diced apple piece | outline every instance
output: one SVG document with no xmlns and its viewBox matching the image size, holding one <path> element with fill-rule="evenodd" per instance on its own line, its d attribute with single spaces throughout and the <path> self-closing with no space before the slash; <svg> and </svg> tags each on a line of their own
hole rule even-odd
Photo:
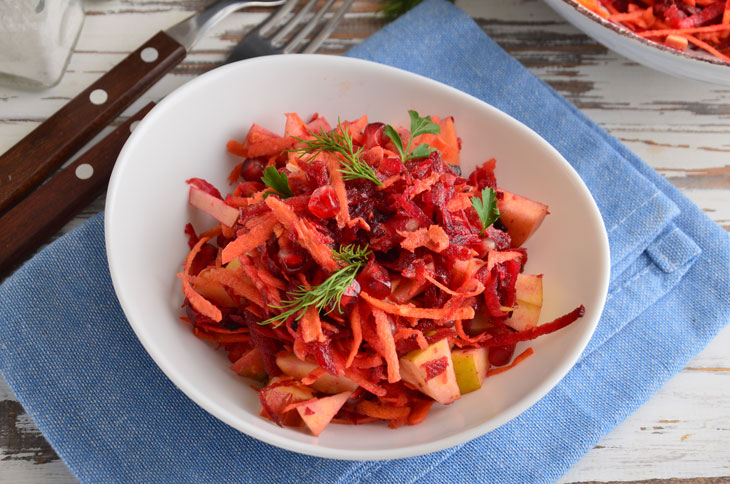
<svg viewBox="0 0 730 484">
<path fill-rule="evenodd" d="M 482 381 L 486 378 L 486 374 L 489 367 L 487 348 L 469 348 L 467 349 L 458 349 L 452 351 L 452 360 L 458 386 L 461 394 L 463 395 L 481 388 Z"/>
<path fill-rule="evenodd" d="M 505 320 L 505 324 L 506 324 L 517 331 L 521 331 L 535 327 L 538 323 L 541 310 L 541 307 L 523 301 L 517 300 L 516 305 L 511 317 Z"/>
<path fill-rule="evenodd" d="M 290 404 L 310 400 L 314 398 L 314 393 L 306 387 L 292 381 L 292 385 L 281 385 L 266 391 L 265 400 L 268 407 L 278 414 L 282 412 L 285 407 Z M 298 414 L 292 411 L 290 411 L 280 417 L 282 424 L 286 426 L 298 426 L 302 424 Z M 270 380 L 269 384 L 277 383 L 281 381 L 282 377 L 275 377 Z M 271 418 L 266 411 L 262 408 L 262 415 L 268 418 Z"/>
<path fill-rule="evenodd" d="M 189 193 L 189 203 L 215 218 L 220 222 L 230 227 L 236 223 L 240 214 L 239 209 L 229 206 L 222 200 L 208 193 L 191 185 Z"/>
<path fill-rule="evenodd" d="M 490 271 L 497 264 L 503 263 L 510 260 L 515 260 L 520 263 L 522 263 L 524 256 L 523 252 L 516 250 L 504 250 L 500 251 L 494 250 L 490 250 L 487 254 L 487 270 Z"/>
<path fill-rule="evenodd" d="M 318 436 L 346 402 L 348 398 L 352 395 L 353 391 L 346 391 L 330 396 L 316 399 L 315 401 L 299 406 L 296 409 L 302 419 L 314 436 Z"/>
<path fill-rule="evenodd" d="M 402 379 L 438 402 L 444 404 L 449 404 L 461 397 L 454 370 L 448 339 L 442 339 L 423 350 L 415 350 L 400 358 L 400 371 Z M 444 369 L 434 376 L 433 372 Z"/>
<path fill-rule="evenodd" d="M 522 331 L 537 326 L 543 301 L 542 275 L 519 274 L 515 283 L 516 297 L 516 307 L 511 316 L 505 321 L 507 325 L 518 331 Z"/>
<path fill-rule="evenodd" d="M 231 369 L 238 374 L 245 377 L 249 377 L 258 380 L 264 380 L 267 375 L 265 371 L 263 358 L 258 348 L 253 348 L 243 355 L 231 365 Z"/>
<path fill-rule="evenodd" d="M 278 367 L 286 374 L 300 380 L 304 378 L 314 370 L 318 368 L 317 364 L 301 360 L 292 354 L 287 352 L 281 352 L 277 355 L 276 362 Z M 326 373 L 309 386 L 320 392 L 331 394 L 337 394 L 346 391 L 353 391 L 359 386 L 349 378 L 339 375 L 337 376 Z"/>
<path fill-rule="evenodd" d="M 519 195 L 504 190 L 500 190 L 503 195 L 502 199 L 497 201 L 497 205 L 501 213 L 500 220 L 505 226 L 512 240 L 512 246 L 517 247 L 521 246 L 538 228 L 548 213 L 548 206 Z"/>
<path fill-rule="evenodd" d="M 219 306 L 224 307 L 237 307 L 237 305 L 230 296 L 222 284 L 211 280 L 209 280 L 209 269 L 205 269 L 199 273 L 200 280 L 194 284 L 194 288 L 197 292 L 207 299 Z"/>
<path fill-rule="evenodd" d="M 535 275 L 520 273 L 518 275 L 515 283 L 516 299 L 538 306 L 542 306 L 543 302 L 543 295 L 542 274 Z"/>
</svg>

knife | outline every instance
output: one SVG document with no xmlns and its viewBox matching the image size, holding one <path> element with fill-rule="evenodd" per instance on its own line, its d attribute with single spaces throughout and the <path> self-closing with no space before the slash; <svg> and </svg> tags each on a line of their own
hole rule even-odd
<svg viewBox="0 0 730 484">
<path fill-rule="evenodd" d="M 0 215 L 5 212 L 69 158 L 144 92 L 182 60 L 192 47 L 212 26 L 232 12 L 246 7 L 271 7 L 283 4 L 285 0 L 264 0 L 250 1 L 218 0 L 203 11 L 155 35 L 94 83 L 74 98 L 0 157 Z"/>
</svg>

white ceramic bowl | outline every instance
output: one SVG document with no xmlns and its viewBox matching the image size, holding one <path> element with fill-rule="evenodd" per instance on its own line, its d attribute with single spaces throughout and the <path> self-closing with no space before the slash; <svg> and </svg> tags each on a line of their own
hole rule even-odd
<svg viewBox="0 0 730 484">
<path fill-rule="evenodd" d="M 601 313 L 607 290 L 609 271 L 608 244 L 601 217 L 588 190 L 568 163 L 543 139 L 513 118 L 470 96 L 426 78 L 370 62 L 331 56 L 292 55 L 257 58 L 218 68 L 186 84 L 167 97 L 142 120 L 120 154 L 108 190 L 105 221 L 108 258 L 114 286 L 127 318 L 154 361 L 185 394 L 213 415 L 246 434 L 279 447 L 316 456 L 346 459 L 393 459 L 432 452 L 470 440 L 504 424 L 534 404 L 568 372 L 591 337 Z M 496 156 L 498 181 L 502 187 L 549 204 L 551 213 L 529 243 L 528 273 L 544 273 L 545 301 L 542 318 L 548 321 L 584 303 L 585 318 L 565 329 L 532 342 L 536 354 L 511 371 L 488 379 L 483 388 L 448 406 L 435 405 L 423 424 L 391 430 L 384 425 L 370 424 L 355 427 L 331 424 L 318 439 L 298 429 L 280 428 L 259 416 L 259 398 L 246 381 L 231 371 L 225 354 L 193 336 L 188 326 L 180 322 L 182 294 L 176 275 L 188 250 L 182 228 L 191 219 L 198 230 L 210 228 L 214 221 L 188 207 L 186 178 L 203 177 L 225 190 L 227 175 L 236 161 L 225 151 L 228 139 L 242 139 L 253 122 L 283 133 L 285 111 L 308 116 L 317 111 L 332 121 L 354 119 L 366 112 L 370 119 L 407 125 L 409 109 L 440 116 L 453 115 L 463 143 L 463 170 L 468 175 L 477 164 Z"/>
<path fill-rule="evenodd" d="M 579 4 L 574 0 L 544 0 L 561 16 L 576 27 L 611 50 L 638 63 L 662 72 L 679 77 L 726 85 L 730 85 L 730 63 L 724 62 L 708 54 L 690 50 L 683 52 L 652 41 L 639 36 L 628 29 L 603 18 Z"/>
</svg>

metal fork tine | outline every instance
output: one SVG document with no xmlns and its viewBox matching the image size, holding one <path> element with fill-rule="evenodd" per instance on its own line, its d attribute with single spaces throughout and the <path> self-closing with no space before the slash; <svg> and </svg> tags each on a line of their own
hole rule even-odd
<svg viewBox="0 0 730 484">
<path fill-rule="evenodd" d="M 312 30 L 320 21 L 325 14 L 330 10 L 335 1 L 336 0 L 328 0 L 326 4 L 321 8 L 317 12 L 311 20 L 283 47 L 284 53 L 291 53 Z"/>
<path fill-rule="evenodd" d="M 319 0 L 310 0 L 303 8 L 298 11 L 296 15 L 279 30 L 270 40 L 272 44 L 277 45 L 293 28 L 297 26 L 304 17 L 309 13 Z"/>
<path fill-rule="evenodd" d="M 263 35 L 267 33 L 270 29 L 279 23 L 281 19 L 291 12 L 296 5 L 301 1 L 299 0 L 290 0 L 280 7 L 272 14 L 261 24 L 252 31 L 254 32 L 258 32 Z"/>
<path fill-rule="evenodd" d="M 354 0 L 345 0 L 340 8 L 317 35 L 302 51 L 302 53 L 314 53 L 319 47 L 329 36 L 335 29 L 339 23 L 351 6 Z"/>
</svg>

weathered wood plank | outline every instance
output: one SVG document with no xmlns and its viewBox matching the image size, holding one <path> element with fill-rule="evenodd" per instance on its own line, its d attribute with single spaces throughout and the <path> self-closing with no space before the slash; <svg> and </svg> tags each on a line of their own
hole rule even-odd
<svg viewBox="0 0 730 484">
<path fill-rule="evenodd" d="M 730 88 L 667 77 L 617 56 L 564 22 L 540 0 L 457 0 L 457 4 L 469 12 L 496 42 L 670 180 L 719 223 L 730 230 Z M 730 469 L 730 364 L 730 329 L 726 329 L 674 379 L 583 458 L 560 482 L 564 483 L 629 481 L 691 484 L 730 482 Z M 5 150 L 149 37 L 200 9 L 208 0 L 86 0 L 87 20 L 67 73 L 59 85 L 40 94 L 0 88 L 0 152 Z M 51 450 L 20 408 L 4 382 L 0 381 L 0 482 L 71 483 L 76 481 Z M 150 100 L 157 100 L 184 83 L 221 63 L 232 46 L 266 14 L 260 13 L 236 13 L 210 32 L 178 68 L 173 71 L 130 108 L 129 113 Z M 378 0 L 358 0 L 336 36 L 326 44 L 324 52 L 340 52 L 378 29 L 381 22 L 374 13 Z M 61 235 L 104 208 L 102 197 L 62 230 Z"/>
</svg>

